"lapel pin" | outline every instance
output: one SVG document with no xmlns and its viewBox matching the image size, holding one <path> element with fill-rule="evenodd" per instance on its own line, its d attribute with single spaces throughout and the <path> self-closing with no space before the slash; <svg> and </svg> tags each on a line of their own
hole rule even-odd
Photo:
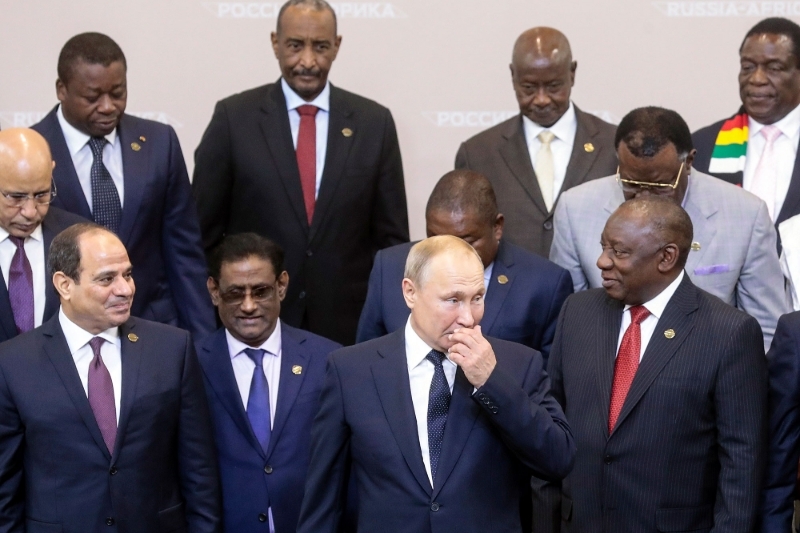
<svg viewBox="0 0 800 533">
<path fill-rule="evenodd" d="M 584 146 L 584 150 L 588 153 L 592 153 L 595 149 L 595 148 L 592 143 L 585 143 Z"/>
<path fill-rule="evenodd" d="M 301 375 L 302 373 L 302 366 L 298 365 L 294 365 L 292 368 L 292 373 L 296 375 Z"/>
<path fill-rule="evenodd" d="M 498 284 L 504 284 L 508 283 L 509 280 L 507 276 L 502 274 L 497 277 Z"/>
<path fill-rule="evenodd" d="M 691 243 L 691 250 L 694 251 L 699 251 L 701 248 L 701 244 L 698 242 L 695 241 Z"/>
<path fill-rule="evenodd" d="M 146 141 L 146 137 L 144 136 L 140 136 L 139 139 L 141 142 L 145 142 Z"/>
<path fill-rule="evenodd" d="M 129 333 L 127 336 L 128 340 L 135 343 L 136 342 L 137 342 L 139 338 L 136 334 L 132 333 Z"/>
<path fill-rule="evenodd" d="M 343 136 L 347 138 L 351 137 L 353 134 L 353 130 L 349 128 L 344 128 L 342 131 Z"/>
<path fill-rule="evenodd" d="M 668 339 L 671 339 L 675 337 L 675 331 L 672 329 L 668 329 L 664 332 L 664 336 Z"/>
<path fill-rule="evenodd" d="M 136 142 L 132 142 L 134 143 L 131 143 L 131 147 L 134 151 L 138 151 L 137 152 L 141 150 L 141 146 Z"/>
</svg>

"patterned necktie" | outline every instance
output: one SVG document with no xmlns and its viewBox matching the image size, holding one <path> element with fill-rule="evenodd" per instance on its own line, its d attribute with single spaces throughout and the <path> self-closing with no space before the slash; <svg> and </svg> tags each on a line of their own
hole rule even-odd
<svg viewBox="0 0 800 533">
<path fill-rule="evenodd" d="M 113 454 L 116 438 L 117 428 L 116 411 L 114 389 L 110 374 L 102 359 L 101 348 L 105 339 L 94 337 L 88 342 L 94 353 L 94 357 L 90 363 L 88 375 L 88 400 L 108 450 Z"/>
<path fill-rule="evenodd" d="M 625 332 L 622 339 L 615 363 L 614 375 L 611 393 L 608 424 L 609 434 L 613 431 L 629 390 L 638 368 L 641 354 L 641 329 L 640 325 L 651 313 L 643 306 L 630 307 L 631 323 Z"/>
<path fill-rule="evenodd" d="M 763 200 L 767 205 L 770 218 L 774 221 L 777 214 L 775 213 L 777 177 L 777 160 L 774 148 L 774 143 L 782 134 L 779 128 L 773 125 L 767 125 L 762 128 L 760 133 L 766 140 L 765 146 L 758 164 L 755 171 L 751 187 L 751 192 Z"/>
<path fill-rule="evenodd" d="M 443 362 L 445 354 L 434 349 L 425 357 L 435 365 L 434 374 L 430 385 L 428 412 L 427 416 L 429 453 L 431 472 L 431 478 L 435 480 L 438 464 L 442 449 L 442 445 L 451 395 L 450 389 L 443 368 Z"/>
<path fill-rule="evenodd" d="M 318 107 L 311 105 L 301 105 L 296 109 L 300 116 L 300 123 L 297 141 L 296 154 L 308 223 L 312 221 L 316 198 L 316 126 L 315 117 L 318 111 Z"/>
<path fill-rule="evenodd" d="M 265 350 L 248 348 L 243 351 L 255 363 L 246 410 L 252 429 L 265 454 L 268 448 L 271 434 L 271 417 L 269 397 L 269 386 L 263 370 L 263 359 L 265 354 Z"/>
<path fill-rule="evenodd" d="M 93 160 L 90 173 L 91 179 L 92 207 L 92 214 L 95 222 L 106 227 L 114 233 L 118 232 L 122 211 L 119 194 L 111 176 L 103 162 L 103 148 L 109 142 L 103 137 L 92 137 L 88 142 L 93 155 Z"/>
<path fill-rule="evenodd" d="M 552 132 L 545 130 L 538 134 L 537 138 L 541 141 L 541 145 L 536 157 L 535 166 L 534 170 L 537 178 L 544 202 L 548 210 L 551 211 L 554 201 L 554 166 L 553 155 L 551 149 L 551 142 L 554 140 L 555 136 Z"/>
<path fill-rule="evenodd" d="M 13 255 L 9 271 L 8 291 L 14 319 L 18 334 L 32 330 L 34 326 L 34 301 L 32 269 L 24 249 L 24 238 L 9 235 L 9 240 L 14 243 L 17 249 Z"/>
</svg>

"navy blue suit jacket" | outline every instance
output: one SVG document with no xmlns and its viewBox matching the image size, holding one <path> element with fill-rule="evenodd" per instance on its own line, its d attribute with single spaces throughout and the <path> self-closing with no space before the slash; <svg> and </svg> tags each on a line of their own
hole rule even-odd
<svg viewBox="0 0 800 533">
<path fill-rule="evenodd" d="M 45 260 L 46 264 L 49 256 L 49 247 L 54 237 L 63 230 L 76 223 L 87 222 L 84 218 L 51 206 L 42 222 L 42 226 Z M 9 297 L 7 283 L 0 271 L 0 343 L 17 336 L 17 330 Z M 46 291 L 43 323 L 57 313 L 60 304 L 58 295 L 53 285 L 49 271 L 46 265 L 45 282 Z"/>
<path fill-rule="evenodd" d="M 557 319 L 563 302 L 573 291 L 573 285 L 568 271 L 544 258 L 501 239 L 485 301 L 485 312 L 480 324 L 485 335 L 523 344 L 541 352 L 543 357 L 547 360 L 555 331 Z M 402 282 L 406 259 L 411 248 L 416 243 L 406 243 L 382 250 L 378 252 L 370 275 L 367 299 L 359 321 L 357 343 L 379 337 L 404 327 L 409 314 L 402 292 Z M 499 283 L 500 276 L 505 276 L 507 283 Z"/>
<path fill-rule="evenodd" d="M 766 481 L 761 513 L 762 532 L 786 532 L 791 530 L 794 494 L 797 481 L 798 462 L 800 458 L 800 312 L 794 312 L 782 316 L 779 321 L 771 347 L 767 355 L 770 381 L 770 398 L 769 402 L 770 422 L 770 445 Z"/>
<path fill-rule="evenodd" d="M 487 382 L 475 392 L 460 367 L 457 371 L 436 475 L 432 489 L 422 459 L 410 388 L 403 328 L 392 334 L 334 352 L 329 358 L 319 413 L 312 429 L 311 459 L 298 533 L 334 533 L 345 505 L 348 477 L 348 463 L 352 463 L 358 491 L 358 532 L 389 531 L 393 533 L 495 532 L 521 532 L 520 491 L 527 487 L 532 472 L 547 478 L 563 478 L 571 468 L 575 452 L 572 435 L 560 407 L 550 393 L 549 381 L 540 354 L 525 346 L 489 337 L 498 362 Z"/>
<path fill-rule="evenodd" d="M 0 529 L 1 533 L 143 533 L 164 532 L 187 533 L 222 533 L 221 504 L 211 425 L 203 388 L 202 375 L 189 334 L 173 327 L 132 318 L 120 327 L 122 375 L 120 414 L 114 454 L 107 449 L 56 314 L 39 328 L 0 344 Z"/>
<path fill-rule="evenodd" d="M 191 194 L 191 187 L 177 136 L 170 126 L 124 114 L 117 129 L 122 149 L 124 181 L 124 202 L 119 236 L 126 248 L 132 264 L 136 290 L 131 312 L 133 316 L 181 327 L 192 332 L 197 341 L 216 329 L 215 315 L 206 286 L 208 276 L 196 210 Z M 56 107 L 40 122 L 32 127 L 48 140 L 56 164 L 54 175 L 58 193 L 53 205 L 92 220 L 92 216 L 58 120 Z M 132 148 L 134 142 L 140 146 L 139 151 Z"/>
<path fill-rule="evenodd" d="M 276 533 L 290 533 L 295 532 L 303 494 L 309 457 L 311 425 L 319 407 L 319 395 L 323 383 L 327 356 L 340 345 L 311 333 L 281 324 L 282 357 L 277 405 L 268 452 L 264 453 L 251 428 L 234 375 L 224 328 L 209 336 L 199 349 L 199 359 L 204 371 L 207 395 L 211 412 L 222 482 L 225 532 L 230 533 L 269 533 L 269 524 L 262 521 L 271 505 Z M 299 374 L 292 371 L 295 366 L 301 367 Z"/>
</svg>

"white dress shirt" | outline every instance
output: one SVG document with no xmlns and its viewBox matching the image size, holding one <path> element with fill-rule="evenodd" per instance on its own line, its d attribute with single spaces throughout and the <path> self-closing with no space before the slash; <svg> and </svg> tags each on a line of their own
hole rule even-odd
<svg viewBox="0 0 800 533">
<path fill-rule="evenodd" d="M 300 116 L 296 109 L 302 105 L 313 105 L 319 109 L 315 117 L 316 129 L 316 190 L 315 197 L 318 196 L 326 155 L 329 124 L 330 102 L 330 85 L 328 81 L 321 93 L 311 102 L 305 101 L 291 89 L 285 79 L 281 78 L 281 85 L 286 101 L 293 143 L 296 150 L 300 124 Z"/>
<path fill-rule="evenodd" d="M 646 319 L 640 323 L 641 333 L 641 350 L 639 358 L 640 362 L 659 321 L 667 305 L 683 279 L 685 271 L 681 271 L 678 277 L 660 293 L 655 297 L 642 305 L 650 312 Z M 618 353 L 624 334 L 631 322 L 631 315 L 629 309 L 633 306 L 625 305 L 620 332 L 618 337 L 617 352 Z"/>
<path fill-rule="evenodd" d="M 493 270 L 494 262 L 485 267 L 484 274 L 484 284 L 485 288 L 484 301 L 487 293 L 488 293 L 488 289 L 490 284 Z"/>
<path fill-rule="evenodd" d="M 45 255 L 42 228 L 40 224 L 24 242 L 24 250 L 30 264 L 33 278 L 34 314 L 34 328 L 42 325 L 45 306 L 47 279 L 46 281 Z M 16 246 L 9 238 L 9 233 L 4 229 L 0 227 L 0 267 L 7 286 L 9 281 L 9 273 L 13 257 L 17 250 Z"/>
<path fill-rule="evenodd" d="M 550 145 L 553 158 L 554 179 L 553 198 L 556 199 L 562 187 L 572 152 L 577 128 L 577 120 L 573 105 L 571 101 L 568 109 L 556 123 L 549 128 L 545 128 L 523 115 L 524 132 L 527 144 L 532 167 L 535 167 L 536 158 L 542 144 L 538 137 L 539 133 L 546 130 L 552 132 L 555 136 Z"/>
<path fill-rule="evenodd" d="M 425 343 L 414 330 L 411 324 L 411 317 L 409 317 L 405 329 L 405 346 L 411 394 L 417 425 L 419 441 L 423 462 L 432 487 L 433 483 L 430 462 L 427 419 L 430 390 L 435 368 L 434 364 L 426 358 L 432 348 Z M 443 361 L 443 369 L 452 395 L 457 366 L 447 356 Z"/>
<path fill-rule="evenodd" d="M 782 133 L 774 142 L 774 153 L 776 158 L 775 191 L 775 203 L 773 213 L 776 220 L 781 209 L 788 191 L 796 159 L 798 144 L 800 140 L 800 105 L 789 113 L 782 119 L 774 124 Z M 764 126 L 749 116 L 749 129 L 745 168 L 743 174 L 743 188 L 748 191 L 752 191 L 754 176 L 766 144 L 766 139 L 760 133 Z"/>
<path fill-rule="evenodd" d="M 90 136 L 80 131 L 67 122 L 59 105 L 57 116 L 83 192 L 91 211 L 93 207 L 91 184 L 91 168 L 93 161 L 93 154 L 88 143 Z M 108 141 L 103 150 L 103 162 L 112 178 L 120 199 L 120 205 L 124 207 L 124 192 L 122 150 L 116 128 L 104 138 Z"/>
<path fill-rule="evenodd" d="M 83 329 L 68 318 L 62 309 L 59 309 L 59 321 L 78 372 L 83 387 L 88 399 L 88 376 L 90 364 L 94 357 L 94 353 L 89 343 L 94 337 L 100 337 L 106 340 L 101 347 L 101 357 L 110 375 L 112 383 L 115 403 L 117 423 L 119 423 L 121 394 L 121 343 L 118 328 L 114 327 L 95 335 Z"/>
</svg>

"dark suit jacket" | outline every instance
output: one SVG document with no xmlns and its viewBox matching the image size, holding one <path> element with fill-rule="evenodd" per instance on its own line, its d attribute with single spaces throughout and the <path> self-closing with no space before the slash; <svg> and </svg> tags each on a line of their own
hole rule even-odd
<svg viewBox="0 0 800 533">
<path fill-rule="evenodd" d="M 613 432 L 608 434 L 609 402 L 624 304 L 608 297 L 603 289 L 593 289 L 570 296 L 562 309 L 548 367 L 553 381 L 553 392 L 563 407 L 575 434 L 578 451 L 574 471 L 563 481 L 562 532 L 600 533 L 643 533 L 661 531 L 751 532 L 756 521 L 765 462 L 767 423 L 767 373 L 760 328 L 754 319 L 694 286 L 686 275 L 666 307 L 643 356 Z M 675 333 L 673 339 L 664 335 L 669 329 Z"/>
<path fill-rule="evenodd" d="M 81 217 L 51 206 L 42 222 L 43 239 L 46 265 L 49 255 L 49 247 L 54 237 L 63 230 L 74 224 L 87 221 Z M 17 330 L 9 297 L 7 283 L 0 271 L 0 343 L 17 336 Z M 46 290 L 43 323 L 57 313 L 60 304 L 58 295 L 53 285 L 47 266 L 45 266 L 45 284 Z"/>
<path fill-rule="evenodd" d="M 761 531 L 765 533 L 781 533 L 791 531 L 794 494 L 797 478 L 797 466 L 800 459 L 800 312 L 793 312 L 785 315 L 780 318 L 772 344 L 767 356 L 769 371 L 770 392 L 769 399 L 770 427 L 770 443 L 764 497 L 760 514 L 761 518 Z"/>
<path fill-rule="evenodd" d="M 188 176 L 177 136 L 170 126 L 124 114 L 117 130 L 122 150 L 125 195 L 119 237 L 125 246 L 134 268 L 133 274 L 136 285 L 136 293 L 131 312 L 133 316 L 181 327 L 191 331 L 197 341 L 216 329 L 215 315 L 206 286 L 208 275 L 202 248 L 195 206 L 192 200 Z M 56 114 L 57 107 L 33 128 L 45 137 L 49 144 L 56 164 L 54 175 L 58 193 L 53 205 L 92 220 L 92 215 L 80 184 Z M 130 146 L 135 142 L 141 147 L 137 152 Z"/>
<path fill-rule="evenodd" d="M 224 327 L 208 338 L 200 348 L 198 355 L 204 371 L 206 387 L 212 418 L 222 481 L 225 531 L 229 533 L 264 533 L 268 525 L 258 519 L 267 515 L 267 509 L 271 505 L 276 533 L 295 532 L 302 499 L 309 458 L 311 424 L 319 408 L 319 394 L 323 383 L 327 356 L 340 345 L 310 333 L 281 324 L 282 356 L 276 413 L 268 453 L 264 453 L 251 428 L 233 371 Z M 300 374 L 293 372 L 295 366 L 301 366 Z"/>
<path fill-rule="evenodd" d="M 544 257 L 548 258 L 553 235 L 552 210 L 548 212 L 540 190 L 526 142 L 521 114 L 474 136 L 461 145 L 456 156 L 455 167 L 473 170 L 485 175 L 492 183 L 500 210 L 505 216 L 504 238 Z M 571 157 L 560 192 L 590 180 L 614 174 L 617 166 L 616 151 L 613 143 L 616 127 L 594 116 L 582 111 L 575 106 L 577 129 Z"/>
<path fill-rule="evenodd" d="M 541 352 L 545 362 L 549 354 L 558 316 L 563 302 L 573 291 L 571 277 L 567 271 L 551 262 L 505 241 L 501 241 L 494 264 L 485 302 L 485 310 L 481 324 L 483 334 L 526 345 Z M 379 337 L 404 327 L 409 314 L 401 289 L 406 259 L 413 243 L 407 243 L 378 252 L 372 271 L 367 298 L 359 323 L 357 342 Z M 500 276 L 505 276 L 506 283 L 499 283 Z"/>
<path fill-rule="evenodd" d="M 0 344 L 0 480 L 0 533 L 98 533 L 102 532 L 151 533 L 155 532 L 222 533 L 218 469 L 214 454 L 213 437 L 200 368 L 188 333 L 168 326 L 133 318 L 119 328 L 121 341 L 122 383 L 119 426 L 113 455 L 107 450 L 56 314 L 41 327 Z"/>
<path fill-rule="evenodd" d="M 380 249 L 409 241 L 406 201 L 401 159 L 394 123 L 390 111 L 370 100 L 331 86 L 327 154 L 312 223 L 308 224 L 284 95 L 279 82 L 237 94 L 219 102 L 195 155 L 193 189 L 198 206 L 205 248 L 208 253 L 220 242 L 224 235 L 252 231 L 274 240 L 285 250 L 285 267 L 291 279 L 280 317 L 291 326 L 302 327 L 343 344 L 354 343 L 358 319 L 366 296 L 368 278 L 375 253 Z"/>
<path fill-rule="evenodd" d="M 329 359 L 320 408 L 312 430 L 311 460 L 298 533 L 334 532 L 343 509 L 347 480 L 347 464 L 352 461 L 359 496 L 358 531 L 391 531 L 395 533 L 484 532 L 489 531 L 520 532 L 520 489 L 528 484 L 532 470 L 548 478 L 561 478 L 570 470 L 575 450 L 570 430 L 559 406 L 549 393 L 549 383 L 539 353 L 515 343 L 489 338 L 497 358 L 497 365 L 486 384 L 475 393 L 460 368 L 457 372 L 433 490 L 422 462 L 406 361 L 404 329 L 386 336 L 334 352 Z"/>
</svg>

